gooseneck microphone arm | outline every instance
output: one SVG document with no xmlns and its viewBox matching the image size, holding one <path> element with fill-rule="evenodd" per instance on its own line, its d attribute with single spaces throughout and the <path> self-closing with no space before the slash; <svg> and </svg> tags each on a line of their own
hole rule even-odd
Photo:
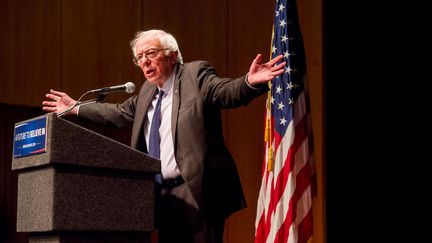
<svg viewBox="0 0 432 243">
<path fill-rule="evenodd" d="M 65 110 L 57 114 L 58 117 L 61 117 L 69 113 L 73 109 L 78 106 L 81 105 L 99 102 L 103 101 L 106 97 L 108 93 L 117 92 L 125 92 L 130 93 L 134 92 L 135 88 L 135 85 L 131 82 L 127 82 L 126 84 L 120 85 L 91 90 L 86 92 L 82 95 L 79 98 L 74 105 L 72 105 Z M 81 101 L 82 98 L 89 94 L 96 94 L 98 95 L 94 98 L 89 100 Z"/>
<path fill-rule="evenodd" d="M 89 91 L 88 91 L 82 95 L 81 96 L 74 105 L 69 106 L 67 109 L 57 114 L 57 117 L 61 117 L 69 113 L 71 110 L 80 105 L 93 103 L 102 101 L 106 96 L 107 95 L 99 95 L 95 98 L 89 100 L 81 101 L 80 100 L 85 96 L 93 92 Z"/>
</svg>

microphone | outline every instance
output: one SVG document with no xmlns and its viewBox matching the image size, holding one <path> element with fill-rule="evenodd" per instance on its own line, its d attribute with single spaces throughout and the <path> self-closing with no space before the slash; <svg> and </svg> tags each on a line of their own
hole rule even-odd
<svg viewBox="0 0 432 243">
<path fill-rule="evenodd" d="M 123 92 L 130 93 L 134 92 L 135 88 L 135 87 L 134 83 L 130 82 L 127 82 L 127 83 L 120 85 L 113 86 L 100 88 L 98 89 L 91 90 L 87 93 L 96 93 L 99 95 L 106 95 L 113 92 Z"/>
<path fill-rule="evenodd" d="M 65 110 L 57 114 L 58 117 L 61 117 L 67 114 L 74 108 L 79 105 L 81 105 L 93 103 L 98 102 L 103 100 L 108 93 L 117 92 L 123 92 L 130 93 L 134 92 L 135 88 L 135 87 L 134 83 L 130 82 L 128 82 L 122 85 L 118 85 L 109 87 L 105 87 L 88 91 L 82 95 L 81 96 L 74 105 L 73 105 L 69 107 Z M 92 93 L 97 95 L 98 97 L 96 98 L 84 101 L 81 102 L 81 99 L 85 96 Z"/>
</svg>

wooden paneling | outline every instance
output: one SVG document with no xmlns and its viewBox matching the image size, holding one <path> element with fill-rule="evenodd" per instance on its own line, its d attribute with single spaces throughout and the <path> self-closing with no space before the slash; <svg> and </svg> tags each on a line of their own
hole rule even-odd
<svg viewBox="0 0 432 243">
<path fill-rule="evenodd" d="M 49 0 L 42 2 L 35 0 L 10 0 L 8 1 L 0 1 L 0 22 L 2 26 L 2 32 L 0 40 L 0 82 L 1 86 L 0 93 L 0 102 L 14 104 L 18 104 L 41 105 L 42 97 L 43 92 L 54 86 L 58 86 L 61 78 L 61 1 Z"/>
<path fill-rule="evenodd" d="M 128 81 L 132 81 L 139 87 L 142 79 L 140 71 L 132 62 L 132 53 L 129 46 L 129 42 L 133 37 L 134 33 L 140 29 L 141 23 L 141 1 L 135 1 L 99 0 L 92 1 L 82 0 L 64 0 L 62 6 L 63 13 L 62 58 L 63 68 L 61 89 L 67 91 L 72 96 L 77 98 L 86 91 L 101 87 L 122 84 Z M 120 94 L 113 94 L 109 96 L 110 101 L 120 101 L 128 96 Z"/>
<path fill-rule="evenodd" d="M 256 205 L 261 182 L 261 176 L 262 164 L 264 156 L 264 120 L 265 104 L 266 94 L 252 101 L 248 106 L 224 112 L 227 119 L 227 126 L 224 127 L 225 131 L 225 137 L 229 148 L 236 160 L 243 188 L 248 206 L 246 209 L 235 214 L 227 220 L 227 226 L 228 242 L 253 242 L 254 238 L 255 227 Z M 228 76 L 233 77 L 237 77 L 246 74 L 249 70 L 250 65 L 257 54 L 261 53 L 266 61 L 268 60 L 270 47 L 272 29 L 274 3 L 271 1 L 267 1 L 271 4 L 264 4 L 263 1 L 253 0 L 246 3 L 242 1 L 229 1 L 229 13 L 228 34 L 229 38 L 228 55 L 227 61 L 228 65 Z"/>
<path fill-rule="evenodd" d="M 143 29 L 163 29 L 169 32 L 175 36 L 177 40 L 185 62 L 196 60 L 206 60 L 213 64 L 218 72 L 222 75 L 226 73 L 227 68 L 226 57 L 228 37 L 227 34 L 227 1 L 213 0 L 202 1 L 188 0 L 179 1 L 161 0 L 144 1 L 143 12 Z"/>
</svg>

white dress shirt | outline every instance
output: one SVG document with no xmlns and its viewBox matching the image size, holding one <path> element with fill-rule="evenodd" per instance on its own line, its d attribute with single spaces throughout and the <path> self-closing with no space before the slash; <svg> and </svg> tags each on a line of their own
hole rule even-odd
<svg viewBox="0 0 432 243">
<path fill-rule="evenodd" d="M 160 150 L 161 170 L 163 179 L 168 179 L 175 178 L 181 175 L 174 155 L 174 150 L 173 137 L 171 123 L 173 93 L 174 76 L 175 76 L 176 71 L 175 69 L 167 80 L 162 88 L 164 94 L 162 98 L 161 109 L 161 124 L 159 129 L 160 139 Z M 151 104 L 147 112 L 146 119 L 144 127 L 144 133 L 148 151 L 150 129 L 150 125 L 152 121 L 154 110 L 160 93 L 158 93 L 152 100 Z"/>
</svg>

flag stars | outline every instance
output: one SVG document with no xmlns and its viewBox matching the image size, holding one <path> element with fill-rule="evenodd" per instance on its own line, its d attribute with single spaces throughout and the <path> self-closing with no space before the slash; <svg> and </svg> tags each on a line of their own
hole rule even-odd
<svg viewBox="0 0 432 243">
<path fill-rule="evenodd" d="M 282 92 L 282 88 L 279 86 L 277 87 L 276 88 L 276 93 L 280 94 Z"/>
<path fill-rule="evenodd" d="M 281 102 L 279 103 L 278 104 L 278 108 L 279 110 L 283 110 L 283 109 L 285 105 Z"/>
<path fill-rule="evenodd" d="M 284 28 L 287 23 L 286 23 L 284 19 L 283 18 L 281 22 L 280 20 L 280 27 Z"/>
<path fill-rule="evenodd" d="M 280 4 L 279 7 L 279 11 L 283 11 L 284 8 L 285 10 L 285 6 L 282 4 Z"/>
<path fill-rule="evenodd" d="M 285 126 L 287 122 L 288 121 L 284 118 L 286 117 L 282 117 L 280 120 L 280 125 L 281 125 Z"/>
<path fill-rule="evenodd" d="M 293 82 L 289 82 L 288 84 L 287 82 L 287 88 L 291 90 L 294 88 L 298 88 L 299 86 L 299 85 L 295 83 L 293 85 Z"/>
<path fill-rule="evenodd" d="M 267 212 L 271 210 L 274 215 L 286 216 L 286 211 L 298 212 L 297 215 L 311 213 L 310 200 L 298 200 L 292 204 L 292 197 L 285 197 L 281 194 L 286 193 L 282 190 L 277 196 L 281 196 L 280 201 L 274 203 L 267 203 L 273 200 L 273 190 L 284 187 L 295 190 L 304 190 L 299 193 L 310 193 L 314 185 L 316 175 L 311 175 L 305 183 L 308 187 L 303 188 L 298 185 L 295 180 L 286 182 L 282 179 L 283 175 L 277 176 L 275 172 L 278 168 L 288 168 L 287 173 L 294 172 L 295 168 L 304 165 L 295 163 L 306 161 L 312 153 L 298 153 L 295 158 L 289 155 L 278 156 L 273 140 L 280 135 L 282 139 L 278 148 L 290 151 L 296 149 L 296 143 L 292 144 L 291 139 L 283 139 L 293 137 L 298 138 L 298 125 L 310 122 L 309 111 L 303 107 L 309 98 L 305 90 L 304 78 L 305 72 L 303 46 L 300 40 L 300 31 L 297 19 L 298 13 L 295 2 L 277 1 L 273 9 L 275 17 L 273 21 L 272 42 L 269 46 L 272 58 L 282 54 L 280 63 L 284 62 L 282 73 L 268 82 L 273 84 L 268 93 L 268 99 L 266 103 L 266 126 L 265 131 L 266 139 L 265 144 L 266 154 L 264 163 L 265 171 L 263 178 L 273 174 L 275 176 L 273 181 L 266 180 L 261 188 L 264 192 L 259 194 L 257 216 L 255 220 L 259 222 L 255 227 L 260 229 L 269 226 L 274 234 L 270 232 L 267 241 L 273 241 L 277 238 L 288 238 L 284 241 L 294 241 L 298 238 L 310 240 L 311 236 L 306 231 L 290 233 L 292 228 L 286 227 L 279 227 L 283 224 L 290 224 L 289 217 L 279 217 L 267 218 Z M 302 144 L 307 151 L 313 151 L 309 147 L 313 141 L 305 140 Z M 305 225 L 309 223 L 307 217 L 299 218 L 296 223 Z M 297 117 L 299 111 L 295 108 L 300 105 L 302 117 Z M 310 133 L 310 127 L 306 126 L 305 135 Z M 285 206 L 271 208 L 277 204 Z M 299 98 L 300 94 L 304 96 L 304 100 Z M 264 233 L 264 238 L 268 235 Z"/>
</svg>

